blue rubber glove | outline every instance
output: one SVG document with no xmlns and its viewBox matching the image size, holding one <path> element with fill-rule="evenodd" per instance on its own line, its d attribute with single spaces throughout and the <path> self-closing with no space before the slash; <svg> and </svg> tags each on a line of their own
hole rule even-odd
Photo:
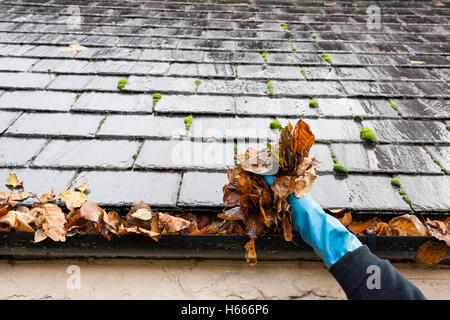
<svg viewBox="0 0 450 320">
<path fill-rule="evenodd" d="M 290 209 L 292 216 L 293 228 L 299 232 L 303 240 L 312 247 L 318 256 L 324 261 L 325 265 L 329 268 L 348 252 L 355 250 L 362 245 L 358 238 L 347 230 L 340 221 L 330 215 L 326 214 L 317 202 L 313 198 L 309 192 L 305 197 L 300 198 L 296 198 L 293 192 L 287 198 L 290 205 Z M 271 186 L 274 180 L 275 176 L 264 176 L 265 181 Z"/>
</svg>

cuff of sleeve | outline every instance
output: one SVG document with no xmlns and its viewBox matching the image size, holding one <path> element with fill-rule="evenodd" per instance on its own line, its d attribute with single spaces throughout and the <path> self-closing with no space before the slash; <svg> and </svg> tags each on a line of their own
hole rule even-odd
<svg viewBox="0 0 450 320">
<path fill-rule="evenodd" d="M 367 267 L 371 265 L 379 265 L 383 261 L 372 253 L 366 245 L 363 245 L 355 250 L 347 253 L 345 255 L 329 268 L 330 273 L 334 276 L 348 297 L 352 295 L 366 278 L 367 276 Z"/>
</svg>

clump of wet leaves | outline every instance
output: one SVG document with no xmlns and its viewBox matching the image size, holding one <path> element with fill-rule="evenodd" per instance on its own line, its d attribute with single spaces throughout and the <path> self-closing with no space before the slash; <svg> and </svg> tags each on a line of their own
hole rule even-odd
<svg viewBox="0 0 450 320">
<path fill-rule="evenodd" d="M 262 235 L 269 233 L 281 233 L 286 241 L 293 241 L 292 221 L 287 198 L 289 194 L 294 193 L 296 197 L 303 197 L 310 191 L 316 178 L 318 160 L 309 157 L 310 148 L 315 144 L 315 138 L 308 124 L 301 120 L 293 127 L 290 123 L 280 130 L 280 137 L 277 145 L 269 145 L 263 150 L 257 151 L 250 148 L 244 155 L 238 155 L 238 163 L 236 167 L 229 169 L 227 173 L 229 182 L 223 188 L 223 199 L 225 210 L 219 217 L 227 220 L 239 222 L 251 240 L 245 245 L 247 262 L 251 265 L 256 264 L 257 258 L 255 247 L 255 240 Z M 271 187 L 265 182 L 263 176 L 269 174 L 276 176 Z"/>
</svg>

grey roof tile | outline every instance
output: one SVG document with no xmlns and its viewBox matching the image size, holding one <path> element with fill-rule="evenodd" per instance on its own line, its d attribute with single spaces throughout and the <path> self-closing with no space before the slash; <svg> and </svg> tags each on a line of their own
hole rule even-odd
<svg viewBox="0 0 450 320">
<path fill-rule="evenodd" d="M 177 204 L 183 206 L 195 206 L 215 207 L 222 206 L 223 200 L 222 187 L 229 182 L 225 173 L 214 173 L 196 172 L 184 172 L 183 179 Z"/>
<path fill-rule="evenodd" d="M 61 92 L 45 91 L 9 91 L 0 97 L 0 109 L 36 110 L 47 111 L 69 111 L 70 107 L 75 101 L 76 94 L 74 93 Z"/>
<path fill-rule="evenodd" d="M 118 141 L 83 140 L 53 140 L 42 150 L 33 162 L 33 166 L 39 167 L 62 168 L 93 168 L 102 169 L 131 168 L 133 161 L 133 156 L 138 152 L 139 142 L 135 141 L 122 140 Z"/>
<path fill-rule="evenodd" d="M 0 149 L 0 166 L 23 166 L 36 155 L 37 155 L 39 151 L 45 144 L 47 140 L 41 139 L 24 139 L 16 138 L 0 137 L 0 145 L 2 146 Z"/>
<path fill-rule="evenodd" d="M 47 74 L 42 74 L 22 72 L 12 72 L 8 73 L 0 72 L 0 79 L 7 79 L 7 81 L 2 81 L 0 87 L 4 88 L 13 89 L 19 88 L 28 89 L 43 89 L 53 80 L 54 76 Z"/>
<path fill-rule="evenodd" d="M 18 112 L 8 112 L 0 111 L 0 133 L 4 132 L 20 115 L 20 113 Z"/>
<path fill-rule="evenodd" d="M 226 96 L 189 95 L 188 96 L 182 95 L 168 95 L 164 94 L 156 104 L 155 111 L 159 113 L 183 113 L 190 114 L 188 113 L 211 114 L 235 114 L 235 106 L 234 97 Z"/>
<path fill-rule="evenodd" d="M 89 195 L 90 200 L 96 202 L 100 205 L 129 206 L 134 205 L 140 201 L 143 201 L 151 206 L 173 207 L 176 205 L 177 197 L 181 176 L 179 173 L 167 172 L 149 172 L 127 171 L 82 171 L 71 186 L 74 187 L 88 181 L 93 191 Z"/>
<path fill-rule="evenodd" d="M 448 196 L 450 192 L 450 177 L 446 175 L 441 177 L 435 176 L 428 176 L 420 175 L 422 176 L 398 175 L 397 177 L 401 182 L 401 186 L 411 200 L 411 204 L 414 209 L 420 211 L 440 211 L 447 212 L 450 207 L 450 197 Z"/>
<path fill-rule="evenodd" d="M 136 161 L 135 166 L 139 168 L 152 168 L 175 169 L 220 169 L 224 170 L 228 167 L 234 167 L 234 143 L 198 142 L 193 142 L 186 140 L 156 141 L 146 140 L 143 146 Z"/>
<path fill-rule="evenodd" d="M 153 99 L 151 95 L 139 94 L 102 93 L 96 92 L 88 92 L 82 94 L 77 101 L 73 104 L 72 109 L 74 111 L 103 112 L 121 112 L 125 113 L 132 112 L 137 112 L 152 113 L 153 103 Z"/>
<path fill-rule="evenodd" d="M 7 130 L 6 134 L 13 135 L 30 136 L 28 135 L 45 136 L 54 136 L 58 137 L 71 136 L 93 137 L 103 116 L 99 115 L 85 115 L 66 113 L 25 113 Z"/>
</svg>

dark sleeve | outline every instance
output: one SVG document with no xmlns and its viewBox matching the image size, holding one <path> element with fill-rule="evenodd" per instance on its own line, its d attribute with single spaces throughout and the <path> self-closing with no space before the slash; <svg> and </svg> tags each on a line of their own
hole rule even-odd
<svg viewBox="0 0 450 320">
<path fill-rule="evenodd" d="M 331 266 L 330 271 L 343 289 L 346 294 L 348 299 L 353 300 L 424 300 L 426 299 L 420 290 L 407 279 L 397 270 L 393 267 L 389 261 L 380 259 L 371 252 L 368 247 L 364 245 L 355 250 L 344 255 L 338 262 Z"/>
</svg>

